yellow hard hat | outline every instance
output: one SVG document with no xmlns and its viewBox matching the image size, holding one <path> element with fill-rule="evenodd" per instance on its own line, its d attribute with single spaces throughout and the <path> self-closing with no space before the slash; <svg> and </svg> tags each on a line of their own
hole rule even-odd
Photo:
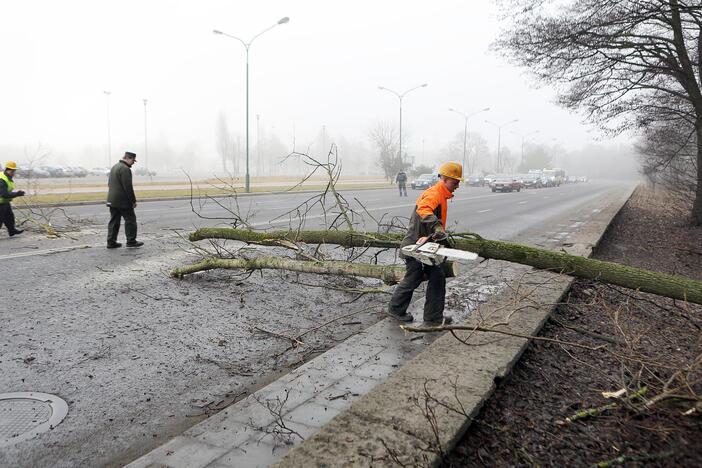
<svg viewBox="0 0 702 468">
<path fill-rule="evenodd" d="M 16 170 L 17 168 L 17 164 L 13 161 L 9 161 L 5 164 L 5 168 L 7 169 Z"/>
<path fill-rule="evenodd" d="M 438 173 L 441 175 L 462 181 L 463 181 L 462 170 L 462 164 L 455 162 L 451 161 L 445 163 L 440 166 Z"/>
</svg>

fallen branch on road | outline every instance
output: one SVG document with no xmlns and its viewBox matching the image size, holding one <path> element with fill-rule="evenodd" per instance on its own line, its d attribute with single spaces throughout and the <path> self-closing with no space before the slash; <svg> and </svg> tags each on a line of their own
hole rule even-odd
<svg viewBox="0 0 702 468">
<path fill-rule="evenodd" d="M 452 236 L 454 248 L 477 253 L 480 257 L 508 261 L 585 279 L 599 281 L 702 305 L 702 282 L 681 276 L 666 274 L 604 261 L 507 242 L 484 239 L 475 233 L 457 233 Z M 189 240 L 194 241 L 206 239 L 229 239 L 255 244 L 270 245 L 280 240 L 313 244 L 333 244 L 349 247 L 399 248 L 403 234 L 385 234 L 369 232 L 328 230 L 284 231 L 259 232 L 227 228 L 201 228 L 190 235 Z"/>
<path fill-rule="evenodd" d="M 405 273 L 405 267 L 400 265 L 378 265 L 362 263 L 356 263 L 341 261 L 304 261 L 281 257 L 235 258 L 225 258 L 211 257 L 197 263 L 172 270 L 170 276 L 177 278 L 182 278 L 186 275 L 198 272 L 216 269 L 235 269 L 252 270 L 271 269 L 295 271 L 305 273 L 328 274 L 342 276 L 357 276 L 380 279 L 386 284 L 390 285 L 398 283 L 403 277 Z M 455 264 L 445 262 L 444 271 L 447 277 L 453 277 L 457 274 Z"/>
</svg>

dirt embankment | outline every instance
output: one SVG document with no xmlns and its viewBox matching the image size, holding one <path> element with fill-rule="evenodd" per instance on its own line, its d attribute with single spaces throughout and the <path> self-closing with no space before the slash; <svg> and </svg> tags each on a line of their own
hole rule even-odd
<svg viewBox="0 0 702 468">
<path fill-rule="evenodd" d="M 592 349 L 570 347 L 541 341 L 532 343 L 511 375 L 499 385 L 496 392 L 474 421 L 466 435 L 446 461 L 447 466 L 702 466 L 702 307 L 611 286 L 584 281 L 576 281 L 571 291 L 542 331 L 541 336 L 586 345 Z M 702 280 L 702 228 L 686 226 L 689 207 L 681 206 L 664 193 L 639 188 L 619 214 L 594 257 Z M 622 391 L 626 392 L 619 397 L 605 398 L 602 393 Z"/>
</svg>

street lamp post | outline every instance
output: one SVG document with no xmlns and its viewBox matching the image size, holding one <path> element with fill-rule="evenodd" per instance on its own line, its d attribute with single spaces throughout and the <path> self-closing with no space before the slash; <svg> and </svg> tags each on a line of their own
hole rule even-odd
<svg viewBox="0 0 702 468">
<path fill-rule="evenodd" d="M 105 90 L 103 92 L 106 97 L 107 126 L 107 155 L 108 161 L 107 166 L 108 168 L 112 165 L 111 150 L 111 140 L 110 117 L 110 99 L 111 91 Z"/>
<path fill-rule="evenodd" d="M 490 109 L 489 107 L 483 108 L 485 109 L 468 114 L 465 113 L 452 108 L 447 109 L 452 112 L 454 112 L 460 115 L 464 118 L 464 133 L 463 150 L 463 154 L 462 165 L 465 172 L 466 167 L 467 141 L 468 119 L 473 116 L 483 112 L 489 111 Z"/>
<path fill-rule="evenodd" d="M 399 154 L 400 168 L 401 170 L 403 165 L 402 162 L 402 102 L 405 95 L 414 90 L 424 87 L 428 86 L 428 83 L 425 83 L 414 87 L 407 90 L 402 93 L 397 92 L 388 88 L 382 86 L 378 86 L 378 89 L 387 91 L 393 94 L 398 97 L 399 101 Z"/>
<path fill-rule="evenodd" d="M 539 130 L 534 130 L 534 131 L 523 134 L 519 132 L 514 131 L 510 132 L 513 133 L 521 137 L 521 164 L 523 167 L 524 163 L 524 147 L 525 139 L 529 136 L 534 134 L 539 133 Z"/>
<path fill-rule="evenodd" d="M 148 175 L 150 175 L 148 168 L 148 150 L 147 127 L 147 105 L 148 99 L 143 99 L 144 109 L 144 158 L 145 162 L 144 163 L 145 169 Z"/>
<path fill-rule="evenodd" d="M 250 145 L 249 142 L 249 49 L 254 40 L 266 32 L 279 25 L 285 24 L 289 22 L 289 17 L 283 17 L 275 24 L 258 33 L 247 42 L 237 37 L 218 30 L 213 30 L 213 34 L 223 35 L 238 40 L 245 47 L 246 55 L 246 165 L 245 188 L 246 193 L 250 192 L 249 152 Z"/>
<path fill-rule="evenodd" d="M 493 122 L 485 119 L 485 122 L 493 125 L 498 128 L 498 136 L 497 159 L 497 166 L 496 171 L 501 174 L 502 168 L 502 163 L 500 154 L 501 144 L 501 128 L 510 124 L 518 122 L 518 118 L 510 121 L 499 124 Z"/>
</svg>

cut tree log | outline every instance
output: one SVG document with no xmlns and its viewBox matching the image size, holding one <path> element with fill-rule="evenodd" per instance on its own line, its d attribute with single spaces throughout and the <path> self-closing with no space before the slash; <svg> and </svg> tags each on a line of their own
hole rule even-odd
<svg viewBox="0 0 702 468">
<path fill-rule="evenodd" d="M 474 252 L 484 258 L 508 261 L 585 279 L 603 282 L 698 304 L 702 304 L 702 282 L 677 275 L 671 275 L 599 260 L 572 255 L 562 252 L 551 251 L 514 243 L 484 239 L 473 233 L 453 234 L 454 248 Z M 273 245 L 281 240 L 314 244 L 335 244 L 347 247 L 399 248 L 403 234 L 383 234 L 355 231 L 282 231 L 258 232 L 226 228 L 202 228 L 191 234 L 189 238 L 193 241 L 208 239 L 226 239 L 265 245 Z"/>
<path fill-rule="evenodd" d="M 270 269 L 287 270 L 305 273 L 328 274 L 340 276 L 359 276 L 379 279 L 388 285 L 396 284 L 404 277 L 405 267 L 401 265 L 380 265 L 363 263 L 339 261 L 303 261 L 280 257 L 259 257 L 247 259 L 239 258 L 230 259 L 213 257 L 206 259 L 194 264 L 174 269 L 170 272 L 171 277 L 182 278 L 188 274 L 215 269 L 238 269 L 249 270 Z M 455 277 L 457 273 L 457 265 L 452 262 L 447 262 L 442 265 L 446 277 Z"/>
</svg>

